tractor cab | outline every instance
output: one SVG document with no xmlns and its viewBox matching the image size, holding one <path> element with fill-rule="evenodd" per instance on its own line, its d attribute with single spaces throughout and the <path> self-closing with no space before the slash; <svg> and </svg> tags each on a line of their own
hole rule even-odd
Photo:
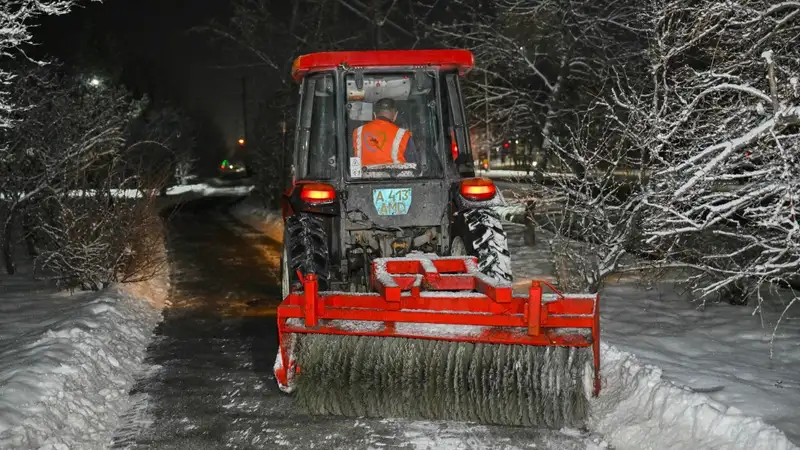
<svg viewBox="0 0 800 450">
<path fill-rule="evenodd" d="M 393 51 L 320 53 L 301 56 L 294 63 L 293 76 L 302 83 L 295 173 L 296 179 L 338 179 L 344 182 L 374 179 L 421 178 L 442 179 L 446 172 L 457 175 L 459 166 L 471 176 L 472 162 L 458 79 L 472 67 L 472 53 L 459 50 L 432 50 L 428 51 Z M 393 121 L 375 109 L 380 100 L 389 100 L 397 110 Z M 400 128 L 402 133 L 394 133 L 395 128 Z"/>
<path fill-rule="evenodd" d="M 284 197 L 285 234 L 288 245 L 286 259 L 293 262 L 285 278 L 292 278 L 296 270 L 315 273 L 324 285 L 346 290 L 367 288 L 370 263 L 379 257 L 402 257 L 413 251 L 440 255 L 484 253 L 488 271 L 509 280 L 509 268 L 494 261 L 508 259 L 505 253 L 496 258 L 490 243 L 475 243 L 472 235 L 490 228 L 490 234 L 503 233 L 490 208 L 503 202 L 491 180 L 476 179 L 459 81 L 473 66 L 473 55 L 467 50 L 379 51 L 314 53 L 297 57 L 292 68 L 292 76 L 301 83 L 291 183 Z M 505 252 L 505 235 L 498 236 L 499 251 Z"/>
</svg>

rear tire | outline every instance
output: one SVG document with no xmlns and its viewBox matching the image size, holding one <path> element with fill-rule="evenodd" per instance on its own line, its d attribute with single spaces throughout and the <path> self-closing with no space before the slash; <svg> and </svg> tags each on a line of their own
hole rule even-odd
<svg viewBox="0 0 800 450">
<path fill-rule="evenodd" d="M 513 280 L 510 255 L 507 238 L 498 214 L 489 208 L 467 210 L 459 213 L 454 228 L 454 237 L 451 243 L 451 256 L 474 256 L 478 258 L 478 267 L 481 272 L 496 280 L 509 282 Z"/>
<path fill-rule="evenodd" d="M 320 290 L 327 290 L 329 283 L 329 255 L 327 234 L 324 229 L 322 221 L 319 217 L 310 214 L 300 213 L 286 219 L 284 231 L 284 241 L 281 261 L 282 281 L 282 291 L 283 299 L 287 296 L 292 286 L 302 285 L 297 276 L 298 269 L 303 275 L 312 273 L 316 274 Z"/>
</svg>

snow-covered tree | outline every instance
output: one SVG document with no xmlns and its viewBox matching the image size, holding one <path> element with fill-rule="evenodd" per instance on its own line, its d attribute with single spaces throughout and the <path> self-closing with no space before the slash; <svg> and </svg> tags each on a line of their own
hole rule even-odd
<svg viewBox="0 0 800 450">
<path fill-rule="evenodd" d="M 10 59 L 14 59 L 26 61 L 30 60 L 24 50 L 25 45 L 31 44 L 34 40 L 32 32 L 33 22 L 42 16 L 67 14 L 78 2 L 74 0 L 4 0 L 0 5 L 0 62 Z M 16 108 L 25 106 L 16 104 L 10 96 L 9 88 L 16 74 L 5 65 L 0 68 L 0 128 L 8 128 L 14 123 L 8 115 Z"/>
<path fill-rule="evenodd" d="M 176 162 L 174 175 L 179 184 L 186 185 L 192 177 L 196 169 L 196 165 L 199 159 L 195 157 L 190 153 L 181 153 Z"/>
<path fill-rule="evenodd" d="M 569 291 L 598 292 L 609 275 L 623 271 L 649 269 L 648 264 L 629 256 L 639 254 L 641 239 L 641 222 L 648 208 L 641 200 L 641 180 L 636 172 L 630 170 L 632 162 L 636 161 L 636 154 L 632 153 L 628 142 L 622 137 L 615 120 L 606 105 L 599 104 L 574 119 L 574 124 L 568 128 L 569 135 L 552 143 L 554 159 L 560 166 L 571 169 L 540 186 L 535 196 L 534 219 L 538 226 L 547 231 L 540 238 L 547 241 L 551 250 L 557 280 L 562 289 Z"/>
<path fill-rule="evenodd" d="M 800 162 L 800 47 L 796 43 L 800 25 L 800 3 L 789 1 L 716 1 L 667 0 L 651 2 L 650 67 L 651 87 L 644 93 L 621 85 L 615 104 L 623 109 L 629 128 L 628 137 L 641 152 L 652 173 L 643 200 L 650 211 L 643 225 L 647 246 L 666 263 L 692 268 L 691 287 L 703 299 L 727 297 L 729 301 L 743 303 L 754 294 L 758 298 L 769 282 L 792 279 L 800 274 L 800 245 L 797 209 Z"/>
<path fill-rule="evenodd" d="M 552 154 L 552 143 L 559 128 L 587 109 L 609 86 L 608 79 L 615 75 L 614 68 L 620 69 L 640 52 L 638 3 L 633 1 L 557 0 L 504 0 L 488 2 L 457 0 L 450 5 L 447 12 L 450 17 L 447 21 L 431 25 L 429 32 L 449 45 L 469 48 L 475 55 L 477 69 L 467 82 L 466 101 L 473 124 L 489 122 L 499 129 L 494 139 L 501 140 L 515 136 L 528 137 L 533 141 L 532 150 L 539 153 L 539 168 L 545 170 Z M 438 1 L 421 1 L 422 4 L 438 5 Z"/>
<path fill-rule="evenodd" d="M 141 161 L 148 161 L 153 165 L 148 172 L 160 172 L 164 178 L 173 178 L 177 181 L 183 183 L 191 171 L 196 160 L 197 148 L 197 128 L 194 124 L 192 119 L 183 109 L 167 104 L 151 105 L 136 124 L 136 132 L 129 137 L 131 144 L 135 143 L 136 151 L 131 155 Z"/>
<path fill-rule="evenodd" d="M 12 99 L 18 104 L 24 101 L 28 106 L 12 113 L 15 127 L 3 130 L 3 137 L 8 146 L 0 155 L 4 178 L 0 183 L 3 217 L 0 237 L 6 272 L 15 273 L 13 246 L 15 236 L 25 238 L 39 274 L 55 277 L 63 286 L 97 289 L 109 282 L 129 279 L 142 261 L 152 257 L 148 252 L 135 248 L 148 240 L 137 241 L 144 229 L 154 226 L 151 202 L 118 200 L 112 191 L 130 179 L 135 186 L 147 177 L 140 172 L 131 172 L 127 158 L 130 147 L 126 143 L 130 124 L 144 109 L 142 102 L 132 99 L 124 89 L 111 85 L 93 86 L 83 77 L 58 72 L 55 65 L 33 67 L 13 80 Z"/>
</svg>

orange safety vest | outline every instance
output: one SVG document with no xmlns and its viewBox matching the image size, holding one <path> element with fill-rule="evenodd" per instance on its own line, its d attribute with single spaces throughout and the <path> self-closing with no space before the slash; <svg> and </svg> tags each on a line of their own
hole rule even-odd
<svg viewBox="0 0 800 450">
<path fill-rule="evenodd" d="M 390 121 L 382 119 L 377 119 L 355 129 L 353 133 L 353 139 L 355 156 L 360 157 L 362 166 L 366 165 L 389 164 L 406 163 L 405 153 L 411 134 L 408 130 L 399 127 Z"/>
</svg>

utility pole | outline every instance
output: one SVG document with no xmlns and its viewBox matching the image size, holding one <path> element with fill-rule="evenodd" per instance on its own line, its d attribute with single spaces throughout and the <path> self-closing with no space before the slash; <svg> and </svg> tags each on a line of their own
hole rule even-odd
<svg viewBox="0 0 800 450">
<path fill-rule="evenodd" d="M 485 141 L 487 145 L 487 157 L 488 163 L 491 167 L 491 152 L 492 142 L 490 134 L 489 125 L 489 115 L 488 92 L 488 76 L 486 71 L 484 71 L 484 81 L 485 103 Z"/>
<path fill-rule="evenodd" d="M 245 140 L 245 146 L 249 141 L 249 137 L 247 131 L 247 104 L 246 81 L 246 77 L 242 76 L 241 80 L 241 84 L 242 88 L 241 91 L 242 97 L 241 101 L 242 111 L 242 125 L 243 137 Z"/>
</svg>

